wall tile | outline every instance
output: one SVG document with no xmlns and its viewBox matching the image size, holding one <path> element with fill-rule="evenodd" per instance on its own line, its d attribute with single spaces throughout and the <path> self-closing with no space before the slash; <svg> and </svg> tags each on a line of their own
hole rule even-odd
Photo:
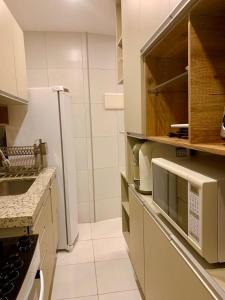
<svg viewBox="0 0 225 300">
<path fill-rule="evenodd" d="M 78 222 L 81 223 L 89 223 L 90 221 L 90 209 L 89 202 L 82 202 L 78 203 Z"/>
<path fill-rule="evenodd" d="M 47 54 L 48 68 L 82 68 L 82 40 L 81 33 L 63 32 L 49 32 L 46 34 L 47 48 Z"/>
<path fill-rule="evenodd" d="M 87 49 L 87 35 L 86 33 L 82 33 L 81 36 L 82 52 L 82 63 L 83 61 L 82 67 L 83 69 L 87 69 L 88 68 L 87 57 L 88 54 Z"/>
<path fill-rule="evenodd" d="M 24 36 L 25 46 L 26 58 L 27 68 L 30 69 L 46 69 L 47 67 L 46 46 L 46 34 L 43 32 L 25 32 Z"/>
<path fill-rule="evenodd" d="M 96 221 L 100 221 L 112 218 L 116 218 L 121 216 L 121 201 L 120 197 L 115 197 L 117 198 L 111 198 L 103 200 L 97 200 L 96 203 Z"/>
<path fill-rule="evenodd" d="M 85 138 L 74 138 L 75 154 L 74 152 L 76 164 L 77 170 L 87 170 L 88 168 L 88 163 L 87 154 L 88 156 L 87 147 L 87 139 Z"/>
<path fill-rule="evenodd" d="M 77 104 L 73 103 L 72 106 L 72 114 L 73 132 L 73 136 L 76 137 L 86 137 L 86 114 L 85 105 L 83 104 Z"/>
<path fill-rule="evenodd" d="M 90 68 L 116 69 L 116 41 L 114 36 L 105 35 L 93 34 L 88 34 L 88 46 L 89 62 Z"/>
<path fill-rule="evenodd" d="M 84 103 L 85 109 L 85 114 L 86 130 L 86 137 L 89 137 L 90 139 L 91 135 L 91 127 L 90 112 L 90 104 L 88 103 Z"/>
<path fill-rule="evenodd" d="M 89 197 L 89 177 L 88 170 L 81 170 L 83 171 L 78 171 L 77 174 L 78 193 L 78 202 L 89 202 L 90 198 Z"/>
<path fill-rule="evenodd" d="M 88 177 L 89 191 L 89 195 L 90 211 L 90 222 L 95 222 L 95 217 L 94 213 L 95 209 L 94 196 L 94 189 L 93 191 L 94 181 L 93 170 L 88 170 Z"/>
<path fill-rule="evenodd" d="M 96 169 L 94 170 L 95 184 L 95 201 L 102 200 L 102 199 L 119 197 L 120 195 L 120 178 L 119 169 L 117 168 L 106 168 L 102 169 Z"/>
<path fill-rule="evenodd" d="M 47 69 L 28 69 L 27 71 L 28 85 L 30 88 L 39 87 L 48 87 L 48 74 Z"/>
<path fill-rule="evenodd" d="M 94 169 L 93 168 L 92 153 L 92 139 L 90 138 L 88 138 L 86 139 L 87 143 L 87 160 L 88 170 Z"/>
<path fill-rule="evenodd" d="M 112 92 L 115 90 L 116 84 L 115 85 L 116 77 L 116 73 L 115 69 L 113 70 L 94 69 L 90 69 L 90 86 L 91 102 L 99 103 L 103 103 L 104 99 L 104 93 L 108 92 Z"/>
<path fill-rule="evenodd" d="M 98 168 L 117 167 L 118 165 L 118 152 L 117 137 L 115 136 L 113 137 L 94 137 L 93 140 L 93 150 L 94 164 L 94 168 Z"/>
<path fill-rule="evenodd" d="M 84 102 L 84 90 L 83 73 L 82 69 L 48 69 L 49 85 L 51 86 L 58 85 L 62 85 L 69 89 L 72 96 L 72 102 Z"/>
<path fill-rule="evenodd" d="M 124 110 L 119 110 L 121 111 L 117 111 L 117 128 L 119 134 L 121 131 L 125 131 L 125 127 L 124 114 Z"/>
<path fill-rule="evenodd" d="M 93 103 L 95 104 L 91 104 L 91 108 L 92 128 L 92 133 L 94 137 L 103 136 L 112 136 L 117 134 L 117 112 L 113 110 L 105 110 L 104 108 L 104 104 L 99 104 Z"/>
</svg>

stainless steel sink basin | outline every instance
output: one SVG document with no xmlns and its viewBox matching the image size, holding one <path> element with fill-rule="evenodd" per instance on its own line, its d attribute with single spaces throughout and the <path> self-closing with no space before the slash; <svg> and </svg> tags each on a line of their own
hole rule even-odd
<svg viewBox="0 0 225 300">
<path fill-rule="evenodd" d="M 0 182 L 0 196 L 17 195 L 21 194 L 26 193 L 31 186 L 35 180 L 35 178 L 31 178 L 25 179 L 7 179 Z"/>
</svg>

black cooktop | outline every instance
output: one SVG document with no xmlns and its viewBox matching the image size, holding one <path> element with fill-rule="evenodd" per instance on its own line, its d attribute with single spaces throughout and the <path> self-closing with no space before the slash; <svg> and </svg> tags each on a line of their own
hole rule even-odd
<svg viewBox="0 0 225 300">
<path fill-rule="evenodd" d="M 38 235 L 31 235 L 27 236 L 8 238 L 0 238 L 0 300 L 14 300 L 16 299 L 24 280 L 29 267 L 32 260 L 38 239 Z"/>
</svg>

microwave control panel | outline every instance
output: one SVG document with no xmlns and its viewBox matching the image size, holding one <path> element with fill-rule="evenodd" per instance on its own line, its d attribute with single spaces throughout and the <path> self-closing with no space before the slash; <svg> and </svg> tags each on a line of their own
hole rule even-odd
<svg viewBox="0 0 225 300">
<path fill-rule="evenodd" d="M 192 190 L 192 188 L 193 187 L 189 186 L 189 195 L 188 200 L 189 204 L 188 215 L 188 234 L 191 238 L 193 240 L 200 246 L 201 244 L 201 198 L 197 190 Z"/>
</svg>

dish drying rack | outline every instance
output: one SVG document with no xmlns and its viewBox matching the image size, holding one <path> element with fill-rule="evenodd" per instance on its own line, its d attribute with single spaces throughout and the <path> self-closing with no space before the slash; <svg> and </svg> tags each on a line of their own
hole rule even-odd
<svg viewBox="0 0 225 300">
<path fill-rule="evenodd" d="M 0 149 L 3 153 L 5 157 L 9 160 L 10 166 L 2 166 L 0 162 L 0 178 L 7 177 L 16 177 L 33 176 L 37 176 L 40 172 L 46 165 L 45 155 L 47 154 L 47 144 L 40 139 L 38 144 L 34 143 L 34 146 L 20 146 L 4 147 L 0 147 Z"/>
</svg>

